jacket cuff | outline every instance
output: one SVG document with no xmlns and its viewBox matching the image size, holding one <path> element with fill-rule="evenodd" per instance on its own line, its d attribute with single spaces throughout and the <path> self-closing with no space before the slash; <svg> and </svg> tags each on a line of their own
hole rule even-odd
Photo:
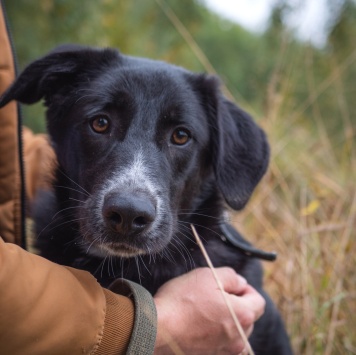
<svg viewBox="0 0 356 355">
<path fill-rule="evenodd" d="M 141 286 L 128 280 L 119 279 L 110 285 L 110 290 L 116 293 L 130 298 L 134 301 L 135 311 L 135 319 L 131 337 L 126 354 L 153 354 L 156 339 L 157 327 L 157 314 L 155 304 L 151 295 L 148 291 Z"/>
<path fill-rule="evenodd" d="M 95 351 L 95 355 L 111 355 L 126 354 L 127 349 L 130 341 L 134 323 L 134 305 L 132 300 L 124 296 L 116 294 L 108 290 L 103 289 L 106 301 L 106 305 L 105 320 L 102 335 L 99 345 Z"/>
</svg>

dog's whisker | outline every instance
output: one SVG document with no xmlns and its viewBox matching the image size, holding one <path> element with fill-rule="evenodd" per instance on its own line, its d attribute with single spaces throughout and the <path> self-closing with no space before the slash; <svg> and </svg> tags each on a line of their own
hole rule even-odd
<svg viewBox="0 0 356 355">
<path fill-rule="evenodd" d="M 72 209 L 78 209 L 78 206 L 70 206 L 72 207 L 68 207 L 60 210 L 52 216 L 52 220 L 53 220 L 57 217 L 56 216 L 65 211 Z"/>
<path fill-rule="evenodd" d="M 69 196 L 68 200 L 74 201 L 84 204 L 87 202 L 85 201 L 84 201 L 70 197 Z M 81 206 L 77 206 L 78 208 Z"/>
<path fill-rule="evenodd" d="M 124 261 L 123 258 L 120 258 L 120 264 L 121 278 L 124 278 L 124 272 L 123 265 Z"/>
<path fill-rule="evenodd" d="M 111 274 L 110 272 L 111 260 L 112 256 L 110 255 L 108 255 L 107 270 L 107 272 L 110 278 Z"/>
<path fill-rule="evenodd" d="M 69 242 L 64 243 L 64 246 L 79 245 L 85 245 L 83 241 L 83 237 L 80 235 L 78 236 L 72 240 L 68 241 Z"/>
<path fill-rule="evenodd" d="M 103 274 L 105 262 L 107 259 L 109 255 L 108 252 L 104 259 L 102 263 L 101 264 L 101 279 L 103 276 Z"/>
<path fill-rule="evenodd" d="M 151 263 L 151 257 L 152 259 L 153 264 L 157 263 L 156 262 L 156 254 L 158 253 L 149 251 L 149 255 L 150 259 L 149 258 L 149 263 Z"/>
<path fill-rule="evenodd" d="M 112 256 L 110 256 L 110 263 L 112 275 L 113 279 L 114 278 L 116 277 L 114 265 L 114 257 Z"/>
<path fill-rule="evenodd" d="M 87 196 L 91 196 L 86 192 L 70 187 L 61 185 L 52 185 L 57 188 L 61 188 L 74 191 L 85 195 Z M 84 202 L 83 200 L 82 202 Z"/>
<path fill-rule="evenodd" d="M 190 262 L 191 269 L 195 268 L 195 263 L 190 251 L 189 250 L 179 238 L 176 238 L 174 239 L 177 243 L 187 255 Z M 181 231 L 177 232 L 181 234 L 184 236 L 186 236 Z"/>
<path fill-rule="evenodd" d="M 69 177 L 63 170 L 59 169 L 57 170 L 61 173 L 68 179 L 73 183 L 81 190 L 85 193 L 88 195 L 86 196 L 91 196 L 91 194 L 85 189 Z"/>
<path fill-rule="evenodd" d="M 116 266 L 116 260 L 112 255 L 111 258 L 111 267 L 114 279 L 116 276 L 116 272 L 115 274 Z"/>
<path fill-rule="evenodd" d="M 178 239 L 177 241 L 181 248 L 183 249 L 190 259 L 191 264 L 194 268 L 195 266 L 195 262 L 190 250 L 188 248 L 182 241 Z M 182 234 L 184 237 L 184 233 L 180 232 L 178 233 Z"/>
<path fill-rule="evenodd" d="M 47 229 L 52 223 L 52 222 L 50 223 L 45 227 L 41 230 L 37 237 L 38 239 L 44 231 L 49 232 L 61 226 L 69 223 L 73 223 L 78 221 L 81 220 L 85 220 L 89 218 L 87 217 L 81 217 L 83 218 L 78 218 L 63 222 L 57 225 L 56 225 L 52 228 L 48 230 Z"/>
<path fill-rule="evenodd" d="M 144 267 L 147 271 L 149 274 L 150 276 L 151 274 L 151 272 L 147 267 L 141 255 L 138 255 L 138 256 L 142 263 Z"/>
<path fill-rule="evenodd" d="M 203 225 L 198 224 L 194 223 L 194 226 L 196 226 L 207 230 L 215 234 L 220 238 L 221 234 L 220 234 L 214 230 Z M 192 224 L 189 222 L 180 221 L 180 223 L 188 224 Z M 203 239 L 204 241 L 204 238 L 200 238 Z"/>
<path fill-rule="evenodd" d="M 86 254 L 88 254 L 91 247 L 96 241 L 97 243 L 98 238 L 101 238 L 99 237 L 97 238 L 94 238 L 90 244 L 89 245 L 86 251 Z"/>
<path fill-rule="evenodd" d="M 86 247 L 86 251 L 85 254 L 88 254 L 90 249 L 93 244 L 99 240 L 100 243 L 101 236 L 100 235 L 95 237 L 90 243 L 89 240 L 89 235 L 91 235 L 90 231 L 88 229 L 84 234 L 82 231 L 81 238 L 81 246 L 83 246 L 83 250 L 85 246 Z"/>
<path fill-rule="evenodd" d="M 205 214 L 204 211 L 209 211 L 212 209 L 208 208 L 203 208 L 195 211 L 191 211 L 190 209 L 181 209 L 178 213 L 179 217 L 181 214 L 182 216 L 187 215 L 198 216 L 205 217 L 218 220 L 219 222 L 222 221 L 226 221 L 226 216 L 227 215 L 215 216 L 209 214 Z M 227 216 L 228 216 L 228 220 L 233 222 L 237 220 L 237 219 L 233 217 L 235 215 L 229 213 Z"/>
<path fill-rule="evenodd" d="M 180 246 L 182 247 L 182 244 L 176 245 L 172 243 L 171 245 L 175 248 L 182 257 L 185 263 L 188 272 L 189 268 L 188 263 L 188 260 L 189 260 L 190 267 L 192 268 L 191 257 L 190 253 L 186 251 L 183 247 L 182 250 L 182 252 L 179 247 Z M 187 259 L 184 254 L 184 250 L 186 252 L 188 259 L 187 261 Z M 176 238 L 176 240 L 178 244 L 178 240 Z"/>
<path fill-rule="evenodd" d="M 98 274 L 99 271 L 106 259 L 106 258 L 107 257 L 103 258 L 93 273 L 94 276 Z"/>
<path fill-rule="evenodd" d="M 163 254 L 166 258 L 168 260 L 174 264 L 175 265 L 177 264 L 176 261 L 172 255 L 172 251 L 168 248 L 170 247 L 168 246 L 163 250 Z"/>
<path fill-rule="evenodd" d="M 180 221 L 179 220 L 178 226 L 179 228 L 183 228 L 188 234 L 190 234 L 190 230 L 189 227 L 186 226 L 182 224 L 184 222 Z M 183 236 L 194 244 L 196 244 L 196 241 L 190 236 L 181 232 L 181 230 L 179 230 L 179 231 Z"/>
<path fill-rule="evenodd" d="M 192 213 L 190 212 L 205 213 L 203 212 L 211 210 L 211 208 L 206 207 L 208 208 L 203 208 L 195 209 L 193 212 L 191 208 L 182 209 L 184 208 L 179 209 L 179 212 L 177 213 L 183 212 Z"/>
<path fill-rule="evenodd" d="M 141 277 L 140 269 L 139 265 L 139 261 L 136 255 L 135 257 L 134 257 L 138 273 L 139 281 L 140 284 L 142 284 Z"/>
<path fill-rule="evenodd" d="M 150 247 L 148 246 L 146 246 L 149 258 L 148 264 L 151 265 L 152 257 L 152 252 Z"/>
<path fill-rule="evenodd" d="M 199 216 L 213 219 L 217 220 L 221 220 L 221 218 L 219 217 L 217 217 L 209 215 L 199 213 L 191 212 L 192 213 L 188 212 L 184 213 L 180 212 L 179 211 L 178 216 L 185 215 Z"/>
</svg>

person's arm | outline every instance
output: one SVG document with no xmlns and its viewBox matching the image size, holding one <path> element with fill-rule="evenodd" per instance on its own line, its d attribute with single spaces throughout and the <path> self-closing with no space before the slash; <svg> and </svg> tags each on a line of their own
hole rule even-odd
<svg viewBox="0 0 356 355">
<path fill-rule="evenodd" d="M 124 354 L 131 340 L 135 342 L 131 337 L 135 316 L 135 311 L 133 303 L 130 298 L 116 294 L 100 287 L 93 276 L 86 272 L 57 265 L 45 259 L 30 253 L 11 243 L 5 243 L 0 237 L 0 341 L 2 354 Z M 151 346 L 153 350 L 155 332 Z M 155 313 L 152 320 L 155 321 Z"/>
<path fill-rule="evenodd" d="M 27 252 L 14 244 L 6 243 L 0 238 L 0 341 L 2 353 L 7 354 L 119 354 L 152 353 L 156 334 L 156 314 L 152 307 L 152 299 L 146 290 L 139 286 L 126 281 L 117 281 L 113 291 L 132 296 L 129 298 L 103 289 L 89 273 L 55 264 L 45 259 Z M 154 297 L 158 315 L 158 332 L 155 348 L 155 354 L 165 354 L 176 353 L 176 349 L 191 354 L 207 354 L 219 351 L 240 352 L 243 348 L 242 341 L 236 330 L 226 306 L 209 269 L 200 268 L 172 280 L 163 285 Z M 239 319 L 247 334 L 251 333 L 254 323 L 264 311 L 264 300 L 259 294 L 231 269 L 220 267 L 217 271 Z"/>
</svg>

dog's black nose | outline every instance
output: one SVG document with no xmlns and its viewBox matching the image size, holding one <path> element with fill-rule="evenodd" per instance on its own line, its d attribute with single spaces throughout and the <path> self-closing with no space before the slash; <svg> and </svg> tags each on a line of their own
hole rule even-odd
<svg viewBox="0 0 356 355">
<path fill-rule="evenodd" d="M 142 195 L 116 193 L 118 194 L 111 194 L 105 197 L 102 211 L 105 222 L 113 231 L 126 235 L 134 235 L 143 231 L 151 225 L 154 220 L 156 215 L 155 206 L 149 198 L 141 196 Z"/>
</svg>

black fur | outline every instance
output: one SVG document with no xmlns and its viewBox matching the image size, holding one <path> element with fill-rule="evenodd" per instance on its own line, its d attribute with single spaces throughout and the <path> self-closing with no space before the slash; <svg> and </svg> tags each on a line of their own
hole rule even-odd
<svg viewBox="0 0 356 355">
<path fill-rule="evenodd" d="M 264 132 L 256 125 L 248 114 L 224 98 L 219 89 L 219 81 L 214 77 L 195 74 L 181 68 L 161 62 L 125 56 L 112 49 L 94 49 L 76 46 L 63 46 L 28 66 L 0 100 L 0 107 L 14 99 L 30 105 L 44 97 L 47 108 L 47 126 L 58 161 L 53 193 L 45 192 L 39 194 L 35 216 L 38 234 L 38 244 L 42 255 L 56 262 L 88 270 L 96 276 L 102 285 L 107 286 L 117 277 L 124 277 L 140 283 L 153 294 L 164 282 L 193 268 L 207 265 L 190 231 L 190 223 L 195 225 L 215 266 L 230 266 L 243 276 L 265 297 L 267 305 L 265 314 L 256 324 L 250 340 L 256 354 L 291 354 L 289 341 L 278 312 L 262 286 L 262 269 L 259 261 L 246 255 L 223 241 L 220 227 L 224 222 L 225 203 L 235 210 L 242 209 L 268 166 L 269 150 Z M 111 124 L 104 133 L 96 133 L 92 127 L 96 119 Z M 189 137 L 185 144 L 180 145 L 172 138 L 176 134 Z M 134 216 L 128 227 L 122 223 L 125 218 L 124 212 Z M 229 225 L 228 230 L 243 242 L 248 243 Z"/>
</svg>

